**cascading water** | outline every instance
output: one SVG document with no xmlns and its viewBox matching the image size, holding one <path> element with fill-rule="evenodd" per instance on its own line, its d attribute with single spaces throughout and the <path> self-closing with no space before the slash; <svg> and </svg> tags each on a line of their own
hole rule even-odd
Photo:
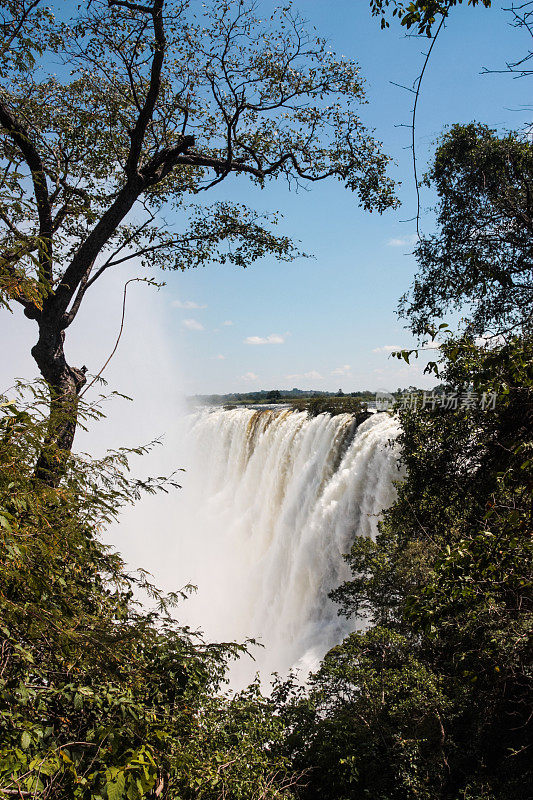
<svg viewBox="0 0 533 800">
<path fill-rule="evenodd" d="M 182 533 L 189 545 L 182 551 L 191 581 L 198 586 L 198 593 L 181 608 L 188 624 L 203 629 L 209 640 L 243 641 L 247 637 L 257 638 L 265 648 L 254 648 L 255 662 L 242 658 L 231 677 L 233 685 L 244 685 L 258 670 L 265 679 L 273 670 L 284 674 L 296 667 L 304 677 L 327 651 L 355 627 L 354 621 L 339 617 L 328 593 L 349 576 L 343 557 L 355 536 L 375 536 L 379 513 L 394 500 L 394 480 L 398 478 L 397 455 L 388 442 L 397 436 L 397 422 L 387 414 L 375 414 L 356 429 L 352 415 L 310 417 L 303 411 L 234 409 L 204 409 L 193 416 L 189 435 L 193 460 L 182 496 L 188 504 L 187 524 Z"/>
</svg>

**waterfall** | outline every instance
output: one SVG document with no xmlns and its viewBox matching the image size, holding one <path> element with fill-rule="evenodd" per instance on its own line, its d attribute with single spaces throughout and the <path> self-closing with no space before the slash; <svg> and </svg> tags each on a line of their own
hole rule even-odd
<svg viewBox="0 0 533 800">
<path fill-rule="evenodd" d="M 332 647 L 357 625 L 341 616 L 327 594 L 350 575 L 343 558 L 355 536 L 376 536 L 378 514 L 394 500 L 394 480 L 398 478 L 396 449 L 387 444 L 397 436 L 397 422 L 387 414 L 375 414 L 357 428 L 351 415 L 309 417 L 304 411 L 233 409 L 204 409 L 191 416 L 188 438 L 193 459 L 183 493 L 188 506 L 180 536 L 188 542 L 181 555 L 186 560 L 190 580 L 198 586 L 198 593 L 182 607 L 188 624 L 203 629 L 209 640 L 228 641 L 256 637 L 265 647 L 253 649 L 255 661 L 240 659 L 231 682 L 244 685 L 258 670 L 266 679 L 272 670 L 284 674 L 295 667 L 304 677 Z"/>
</svg>

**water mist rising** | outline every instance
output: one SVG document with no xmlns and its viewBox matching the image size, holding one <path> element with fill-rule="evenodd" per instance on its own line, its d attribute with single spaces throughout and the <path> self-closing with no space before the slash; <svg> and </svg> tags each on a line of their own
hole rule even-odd
<svg viewBox="0 0 533 800">
<path fill-rule="evenodd" d="M 187 514 L 180 513 L 180 538 L 188 542 L 181 555 L 188 567 L 188 576 L 198 587 L 198 594 L 181 607 L 187 622 L 204 630 L 208 640 L 242 640 L 248 636 L 258 638 L 266 647 L 254 650 L 255 663 L 246 658 L 237 666 L 232 682 L 238 686 L 251 679 L 257 669 L 265 679 L 272 670 L 285 673 L 294 666 L 305 675 L 327 651 L 355 627 L 354 621 L 338 617 L 336 606 L 328 599 L 328 592 L 349 576 L 343 557 L 355 536 L 375 536 L 378 514 L 394 500 L 393 480 L 398 478 L 397 455 L 387 443 L 397 435 L 397 422 L 386 414 L 376 414 L 356 429 L 351 415 L 309 417 L 305 412 L 239 409 L 231 410 L 203 410 L 192 416 L 189 438 L 193 462 L 184 483 L 183 499 L 188 505 Z"/>
</svg>

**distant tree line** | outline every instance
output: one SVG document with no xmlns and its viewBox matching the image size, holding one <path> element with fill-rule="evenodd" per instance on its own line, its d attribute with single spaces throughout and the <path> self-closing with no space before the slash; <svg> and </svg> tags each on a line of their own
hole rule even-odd
<svg viewBox="0 0 533 800">
<path fill-rule="evenodd" d="M 245 404 L 289 402 L 299 399 L 303 400 L 314 398 L 344 397 L 353 398 L 368 402 L 374 400 L 376 393 L 368 390 L 347 393 L 331 392 L 320 390 L 303 390 L 295 388 L 288 390 L 263 390 L 245 393 L 233 393 L 218 395 L 194 395 L 187 398 L 190 403 L 210 405 L 224 405 L 240 403 Z M 403 392 L 400 388 L 398 392 Z"/>
</svg>

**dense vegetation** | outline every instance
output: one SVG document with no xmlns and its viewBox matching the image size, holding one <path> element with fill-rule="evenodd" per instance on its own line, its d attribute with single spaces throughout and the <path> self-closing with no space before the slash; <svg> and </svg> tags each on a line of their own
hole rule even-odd
<svg viewBox="0 0 533 800">
<path fill-rule="evenodd" d="M 0 423 L 0 794 L 7 796 L 43 798 L 135 799 L 145 797 L 184 798 L 288 798 L 297 777 L 277 745 L 285 736 L 281 720 L 273 714 L 274 701 L 263 698 L 256 685 L 228 700 L 221 694 L 226 663 L 245 649 L 234 645 L 208 645 L 175 622 L 170 613 L 180 597 L 162 597 L 143 575 L 129 576 L 119 556 L 99 542 L 100 528 L 115 519 L 122 505 L 138 498 L 139 492 L 170 488 L 168 480 L 140 482 L 127 478 L 127 452 L 116 452 L 96 463 L 71 457 L 59 488 L 33 479 L 33 468 L 47 428 L 36 415 L 48 398 L 36 388 L 30 404 L 4 401 Z M 148 595 L 157 609 L 149 614 L 134 601 L 140 590 Z"/>
<path fill-rule="evenodd" d="M 179 602 L 188 592 L 164 598 L 143 574 L 129 576 L 119 556 L 100 542 L 101 530 L 143 492 L 173 490 L 173 478 L 139 481 L 128 475 L 128 451 L 111 452 L 98 462 L 71 454 L 51 429 L 48 413 L 54 382 L 23 387 L 0 402 L 0 796 L 54 800 L 141 800 L 365 800 L 529 800 L 533 794 L 532 748 L 533 508 L 533 332 L 532 325 L 533 143 L 517 133 L 501 135 L 479 124 L 453 126 L 440 141 L 427 177 L 438 196 L 436 232 L 420 239 L 416 249 L 419 271 L 401 309 L 415 333 L 443 340 L 439 360 L 429 366 L 441 382 L 441 392 L 455 395 L 459 402 L 397 409 L 403 427 L 399 442 L 406 475 L 393 506 L 385 513 L 377 540 L 357 539 L 347 557 L 353 576 L 332 593 L 343 615 L 365 617 L 368 626 L 330 651 L 306 688 L 279 681 L 268 698 L 255 685 L 233 696 L 223 694 L 227 662 L 243 654 L 247 645 L 210 645 L 179 624 Z M 28 174 L 37 190 L 36 204 L 28 200 L 29 179 L 20 165 L 29 143 L 47 143 L 46 124 L 61 122 L 70 147 L 73 130 L 54 105 L 73 89 L 48 85 L 50 107 L 39 105 L 42 87 L 28 78 L 31 59 L 47 48 L 64 46 L 66 33 L 44 10 L 31 17 L 39 3 L 10 0 L 3 4 L 3 55 L 13 56 L 18 35 L 18 58 L 0 76 L 32 91 L 20 100 L 42 117 L 34 137 L 1 119 L 6 157 L 13 170 L 5 172 L 2 204 L 17 217 L 6 229 L 0 275 L 3 302 L 21 302 L 33 319 L 57 289 L 46 277 L 51 251 L 39 212 L 43 175 L 53 178 L 69 232 L 83 239 L 108 197 L 110 173 L 103 168 L 92 207 L 67 178 L 32 160 Z M 380 15 L 394 8 L 403 24 L 429 34 L 436 19 L 458 3 L 374 1 L 371 8 Z M 266 250 L 290 247 L 260 227 L 237 228 L 229 209 L 210 244 L 216 247 L 231 231 L 253 260 Z M 359 408 L 366 395 L 335 396 L 305 398 L 311 413 Z M 465 325 L 454 334 L 438 323 L 449 307 L 465 311 Z M 133 23 L 125 11 L 146 15 L 148 7 L 111 0 L 126 32 Z M 85 425 L 100 414 L 99 407 L 75 401 Z M 83 170 L 101 163 L 101 150 L 81 152 Z M 106 19 L 104 5 L 95 3 L 87 30 Z M 363 202 L 380 189 L 367 172 L 368 185 L 359 185 Z M 274 391 L 257 393 L 257 401 L 283 401 L 286 394 Z M 23 24 L 11 39 L 10 18 L 23 10 Z M 68 405 L 60 403 L 58 422 L 73 425 Z M 122 119 L 124 99 L 114 93 L 111 111 Z M 148 229 L 120 229 L 118 244 Z M 100 121 L 85 119 L 85 132 L 98 137 Z M 370 161 L 376 180 L 384 163 L 373 153 Z M 470 402 L 472 395 L 497 398 L 486 406 Z M 185 169 L 187 180 L 204 180 L 206 174 Z M 165 183 L 153 191 L 156 205 L 168 190 Z M 35 469 L 45 450 L 47 473 Z M 27 20 L 34 22 L 33 39 L 27 38 Z M 148 596 L 153 612 L 137 601 Z M 36 230 L 24 226 L 33 213 Z M 74 118 L 88 110 L 73 105 Z M 383 204 L 391 200 L 383 183 Z"/>
<path fill-rule="evenodd" d="M 530 798 L 533 785 L 531 766 L 532 628 L 533 622 L 531 516 L 533 405 L 531 382 L 531 340 L 512 339 L 503 353 L 481 352 L 469 342 L 450 342 L 445 374 L 451 388 L 467 389 L 474 382 L 481 391 L 497 388 L 500 393 L 495 411 L 473 409 L 400 410 L 402 460 L 408 472 L 396 502 L 386 515 L 376 542 L 356 539 L 348 558 L 354 577 L 333 593 L 344 614 L 368 617 L 368 631 L 353 635 L 329 653 L 312 681 L 310 695 L 299 709 L 295 745 L 296 764 L 316 764 L 305 797 L 446 798 Z"/>
</svg>

